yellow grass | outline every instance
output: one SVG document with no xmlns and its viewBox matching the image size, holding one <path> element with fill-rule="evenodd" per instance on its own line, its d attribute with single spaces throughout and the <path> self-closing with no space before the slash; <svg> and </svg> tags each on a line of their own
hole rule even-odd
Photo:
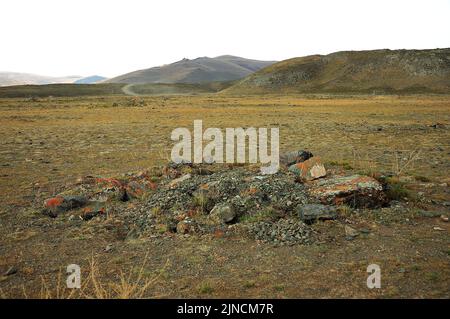
<svg viewBox="0 0 450 319">
<path fill-rule="evenodd" d="M 143 106 L 130 107 L 130 97 L 98 97 L 42 99 L 38 102 L 21 99 L 0 99 L 0 157 L 2 165 L 0 169 L 0 191 L 4 201 L 11 203 L 23 203 L 26 196 L 37 192 L 48 193 L 56 192 L 63 183 L 70 182 L 83 175 L 110 175 L 147 168 L 166 161 L 173 143 L 170 139 L 170 132 L 177 127 L 187 127 L 192 130 L 193 120 L 202 118 L 204 127 L 279 127 L 281 151 L 303 149 L 309 149 L 327 162 L 347 163 L 356 169 L 369 170 L 381 169 L 401 173 L 412 173 L 427 176 L 441 176 L 447 160 L 449 135 L 448 130 L 428 129 L 429 124 L 450 122 L 450 96 L 359 96 L 355 97 L 311 96 L 202 96 L 140 97 Z"/>
</svg>

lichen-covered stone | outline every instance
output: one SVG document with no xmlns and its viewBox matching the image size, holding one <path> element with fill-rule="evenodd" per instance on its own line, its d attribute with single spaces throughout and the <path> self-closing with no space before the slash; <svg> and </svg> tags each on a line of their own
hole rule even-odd
<svg viewBox="0 0 450 319">
<path fill-rule="evenodd" d="M 176 227 L 176 232 L 179 234 L 186 234 L 195 233 L 195 227 L 194 223 L 190 220 L 186 219 L 179 222 L 178 223 Z"/>
<path fill-rule="evenodd" d="M 303 150 L 299 150 L 301 151 L 293 151 L 281 154 L 280 157 L 280 164 L 288 166 L 288 167 L 296 163 L 304 162 L 314 156 L 311 152 Z"/>
<path fill-rule="evenodd" d="M 219 204 L 219 205 L 214 206 L 209 215 L 209 219 L 216 222 L 217 223 L 229 223 L 233 221 L 236 217 L 236 213 L 235 210 L 232 205 L 223 204 Z"/>
<path fill-rule="evenodd" d="M 294 164 L 289 167 L 289 171 L 293 172 L 298 178 L 302 180 L 309 181 L 320 178 L 326 176 L 326 170 L 319 157 L 312 157 L 306 161 Z"/>
<path fill-rule="evenodd" d="M 186 174 L 182 176 L 171 181 L 169 185 L 170 188 L 174 188 L 177 187 L 178 184 L 191 178 L 191 174 Z"/>
<path fill-rule="evenodd" d="M 48 199 L 44 203 L 44 213 L 52 217 L 56 217 L 60 213 L 73 209 L 77 208 L 82 207 L 87 204 L 88 200 L 85 196 L 70 195 L 68 196 L 58 196 Z"/>
<path fill-rule="evenodd" d="M 383 191 L 383 187 L 380 182 L 369 176 L 354 175 L 350 176 L 341 176 L 328 178 L 315 181 L 310 184 L 308 191 L 311 196 L 325 204 L 332 204 L 337 205 L 342 204 L 346 204 L 352 207 L 362 207 L 366 208 L 379 207 L 385 204 L 387 200 Z"/>
<path fill-rule="evenodd" d="M 96 216 L 100 215 L 101 214 L 105 214 L 107 210 L 106 203 L 104 202 L 94 201 L 90 201 L 87 205 L 87 206 L 83 208 L 81 217 L 85 220 L 89 220 Z"/>
<path fill-rule="evenodd" d="M 306 222 L 312 222 L 310 221 L 320 220 L 335 219 L 337 216 L 336 208 L 334 206 L 319 204 L 307 204 L 303 205 L 298 205 L 297 210 L 298 217 L 302 220 Z"/>
</svg>

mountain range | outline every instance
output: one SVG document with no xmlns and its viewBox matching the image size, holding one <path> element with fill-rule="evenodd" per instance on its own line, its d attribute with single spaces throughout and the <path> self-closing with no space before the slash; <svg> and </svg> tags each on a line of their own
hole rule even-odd
<svg viewBox="0 0 450 319">
<path fill-rule="evenodd" d="M 228 55 L 224 55 L 212 58 L 206 57 L 201 57 L 194 59 L 183 59 L 174 63 L 142 70 L 136 71 L 115 77 L 104 82 L 107 83 L 125 83 L 129 84 L 146 83 L 200 83 L 220 81 L 229 81 L 243 78 L 248 75 L 263 68 L 275 63 L 275 61 L 262 61 L 249 59 Z"/>
<path fill-rule="evenodd" d="M 84 78 L 78 76 L 60 77 L 48 77 L 30 74 L 5 72 L 0 72 L 0 86 L 28 84 L 71 83 L 83 84 L 102 83 L 105 89 L 107 85 L 122 85 L 124 94 L 181 94 L 215 92 L 234 94 L 257 94 L 272 93 L 276 94 L 303 93 L 430 93 L 450 93 L 450 48 L 443 49 L 415 50 L 396 50 L 344 51 L 323 55 L 313 55 L 285 60 L 280 62 L 252 60 L 229 55 L 218 56 L 214 58 L 202 57 L 191 60 L 185 59 L 166 65 L 132 72 L 107 80 L 97 75 Z M 112 92 L 116 92 L 116 86 Z"/>
<path fill-rule="evenodd" d="M 46 76 L 34 74 L 13 72 L 0 72 L 0 86 L 25 85 L 38 85 L 51 84 L 62 83 L 66 84 L 71 83 L 80 83 L 89 84 L 96 83 L 107 78 L 96 76 L 84 77 L 75 75 L 73 76 L 58 77 Z"/>
<path fill-rule="evenodd" d="M 22 85 L 29 84 L 41 84 L 64 83 L 72 83 L 82 78 L 81 76 L 75 76 L 57 77 L 45 76 L 33 74 L 13 72 L 0 72 L 0 86 Z"/>
<path fill-rule="evenodd" d="M 92 84 L 99 83 L 107 79 L 108 78 L 106 78 L 102 76 L 95 75 L 91 76 L 85 77 L 75 81 L 75 82 L 72 83 L 79 84 Z"/>
</svg>

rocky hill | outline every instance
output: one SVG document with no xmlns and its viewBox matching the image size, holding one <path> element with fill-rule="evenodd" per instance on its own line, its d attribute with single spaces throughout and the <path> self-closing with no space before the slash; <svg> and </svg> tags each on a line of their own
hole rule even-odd
<svg viewBox="0 0 450 319">
<path fill-rule="evenodd" d="M 299 93 L 322 92 L 339 93 L 343 92 L 352 93 L 450 93 L 450 49 L 435 49 L 431 50 L 385 50 L 336 52 L 328 55 L 315 55 L 290 59 L 272 65 L 250 75 L 225 91 L 228 93 L 244 94 L 263 93 Z"/>
</svg>

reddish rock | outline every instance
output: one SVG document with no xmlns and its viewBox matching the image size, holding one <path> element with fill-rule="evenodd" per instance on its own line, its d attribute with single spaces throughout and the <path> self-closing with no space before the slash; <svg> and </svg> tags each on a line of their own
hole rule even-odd
<svg viewBox="0 0 450 319">
<path fill-rule="evenodd" d="M 178 224 L 176 226 L 176 232 L 179 234 L 187 234 L 192 233 L 194 232 L 194 228 L 192 223 L 186 220 L 185 220 L 178 222 Z"/>
<path fill-rule="evenodd" d="M 96 189 L 92 191 L 94 199 L 101 201 L 112 201 L 116 200 L 125 201 L 129 200 L 129 197 L 126 191 L 126 183 L 114 178 L 96 178 Z"/>
<path fill-rule="evenodd" d="M 322 177 L 326 176 L 326 170 L 319 157 L 313 157 L 305 161 L 294 164 L 289 167 L 289 171 L 293 172 L 301 180 L 310 181 Z"/>
<path fill-rule="evenodd" d="M 134 198 L 142 198 L 146 190 L 146 188 L 144 184 L 136 181 L 130 181 L 125 187 L 125 189 L 129 197 Z"/>
<path fill-rule="evenodd" d="M 311 195 L 325 204 L 332 204 L 337 205 L 342 204 L 346 204 L 352 207 L 362 207 L 366 208 L 379 207 L 383 205 L 388 201 L 383 191 L 383 186 L 378 181 L 371 177 L 358 175 L 353 175 L 351 176 L 342 176 L 334 177 L 313 181 L 309 186 L 308 190 Z"/>
<path fill-rule="evenodd" d="M 57 196 L 52 198 L 48 199 L 44 202 L 44 213 L 52 217 L 56 217 L 59 213 L 71 210 L 77 208 L 85 206 L 88 202 L 86 197 L 82 196 Z"/>
<path fill-rule="evenodd" d="M 113 178 L 97 178 L 96 181 L 99 184 L 104 184 L 110 187 L 116 187 L 121 188 L 123 187 L 122 183 L 118 180 Z"/>
<path fill-rule="evenodd" d="M 158 188 L 157 183 L 150 181 L 149 180 L 148 185 L 151 190 L 156 190 Z"/>
<path fill-rule="evenodd" d="M 157 189 L 157 184 L 153 182 L 146 179 L 141 179 L 137 180 L 134 180 L 129 182 L 125 187 L 126 192 L 130 198 L 135 198 L 142 199 L 147 192 L 153 191 Z"/>
<path fill-rule="evenodd" d="M 180 176 L 180 172 L 177 171 L 177 169 L 167 166 L 165 166 L 162 171 L 163 176 L 170 178 L 176 178 Z"/>
<path fill-rule="evenodd" d="M 105 202 L 91 201 L 87 206 L 83 208 L 83 209 L 81 217 L 85 220 L 89 220 L 98 215 L 107 213 L 106 212 L 106 204 Z"/>
</svg>

